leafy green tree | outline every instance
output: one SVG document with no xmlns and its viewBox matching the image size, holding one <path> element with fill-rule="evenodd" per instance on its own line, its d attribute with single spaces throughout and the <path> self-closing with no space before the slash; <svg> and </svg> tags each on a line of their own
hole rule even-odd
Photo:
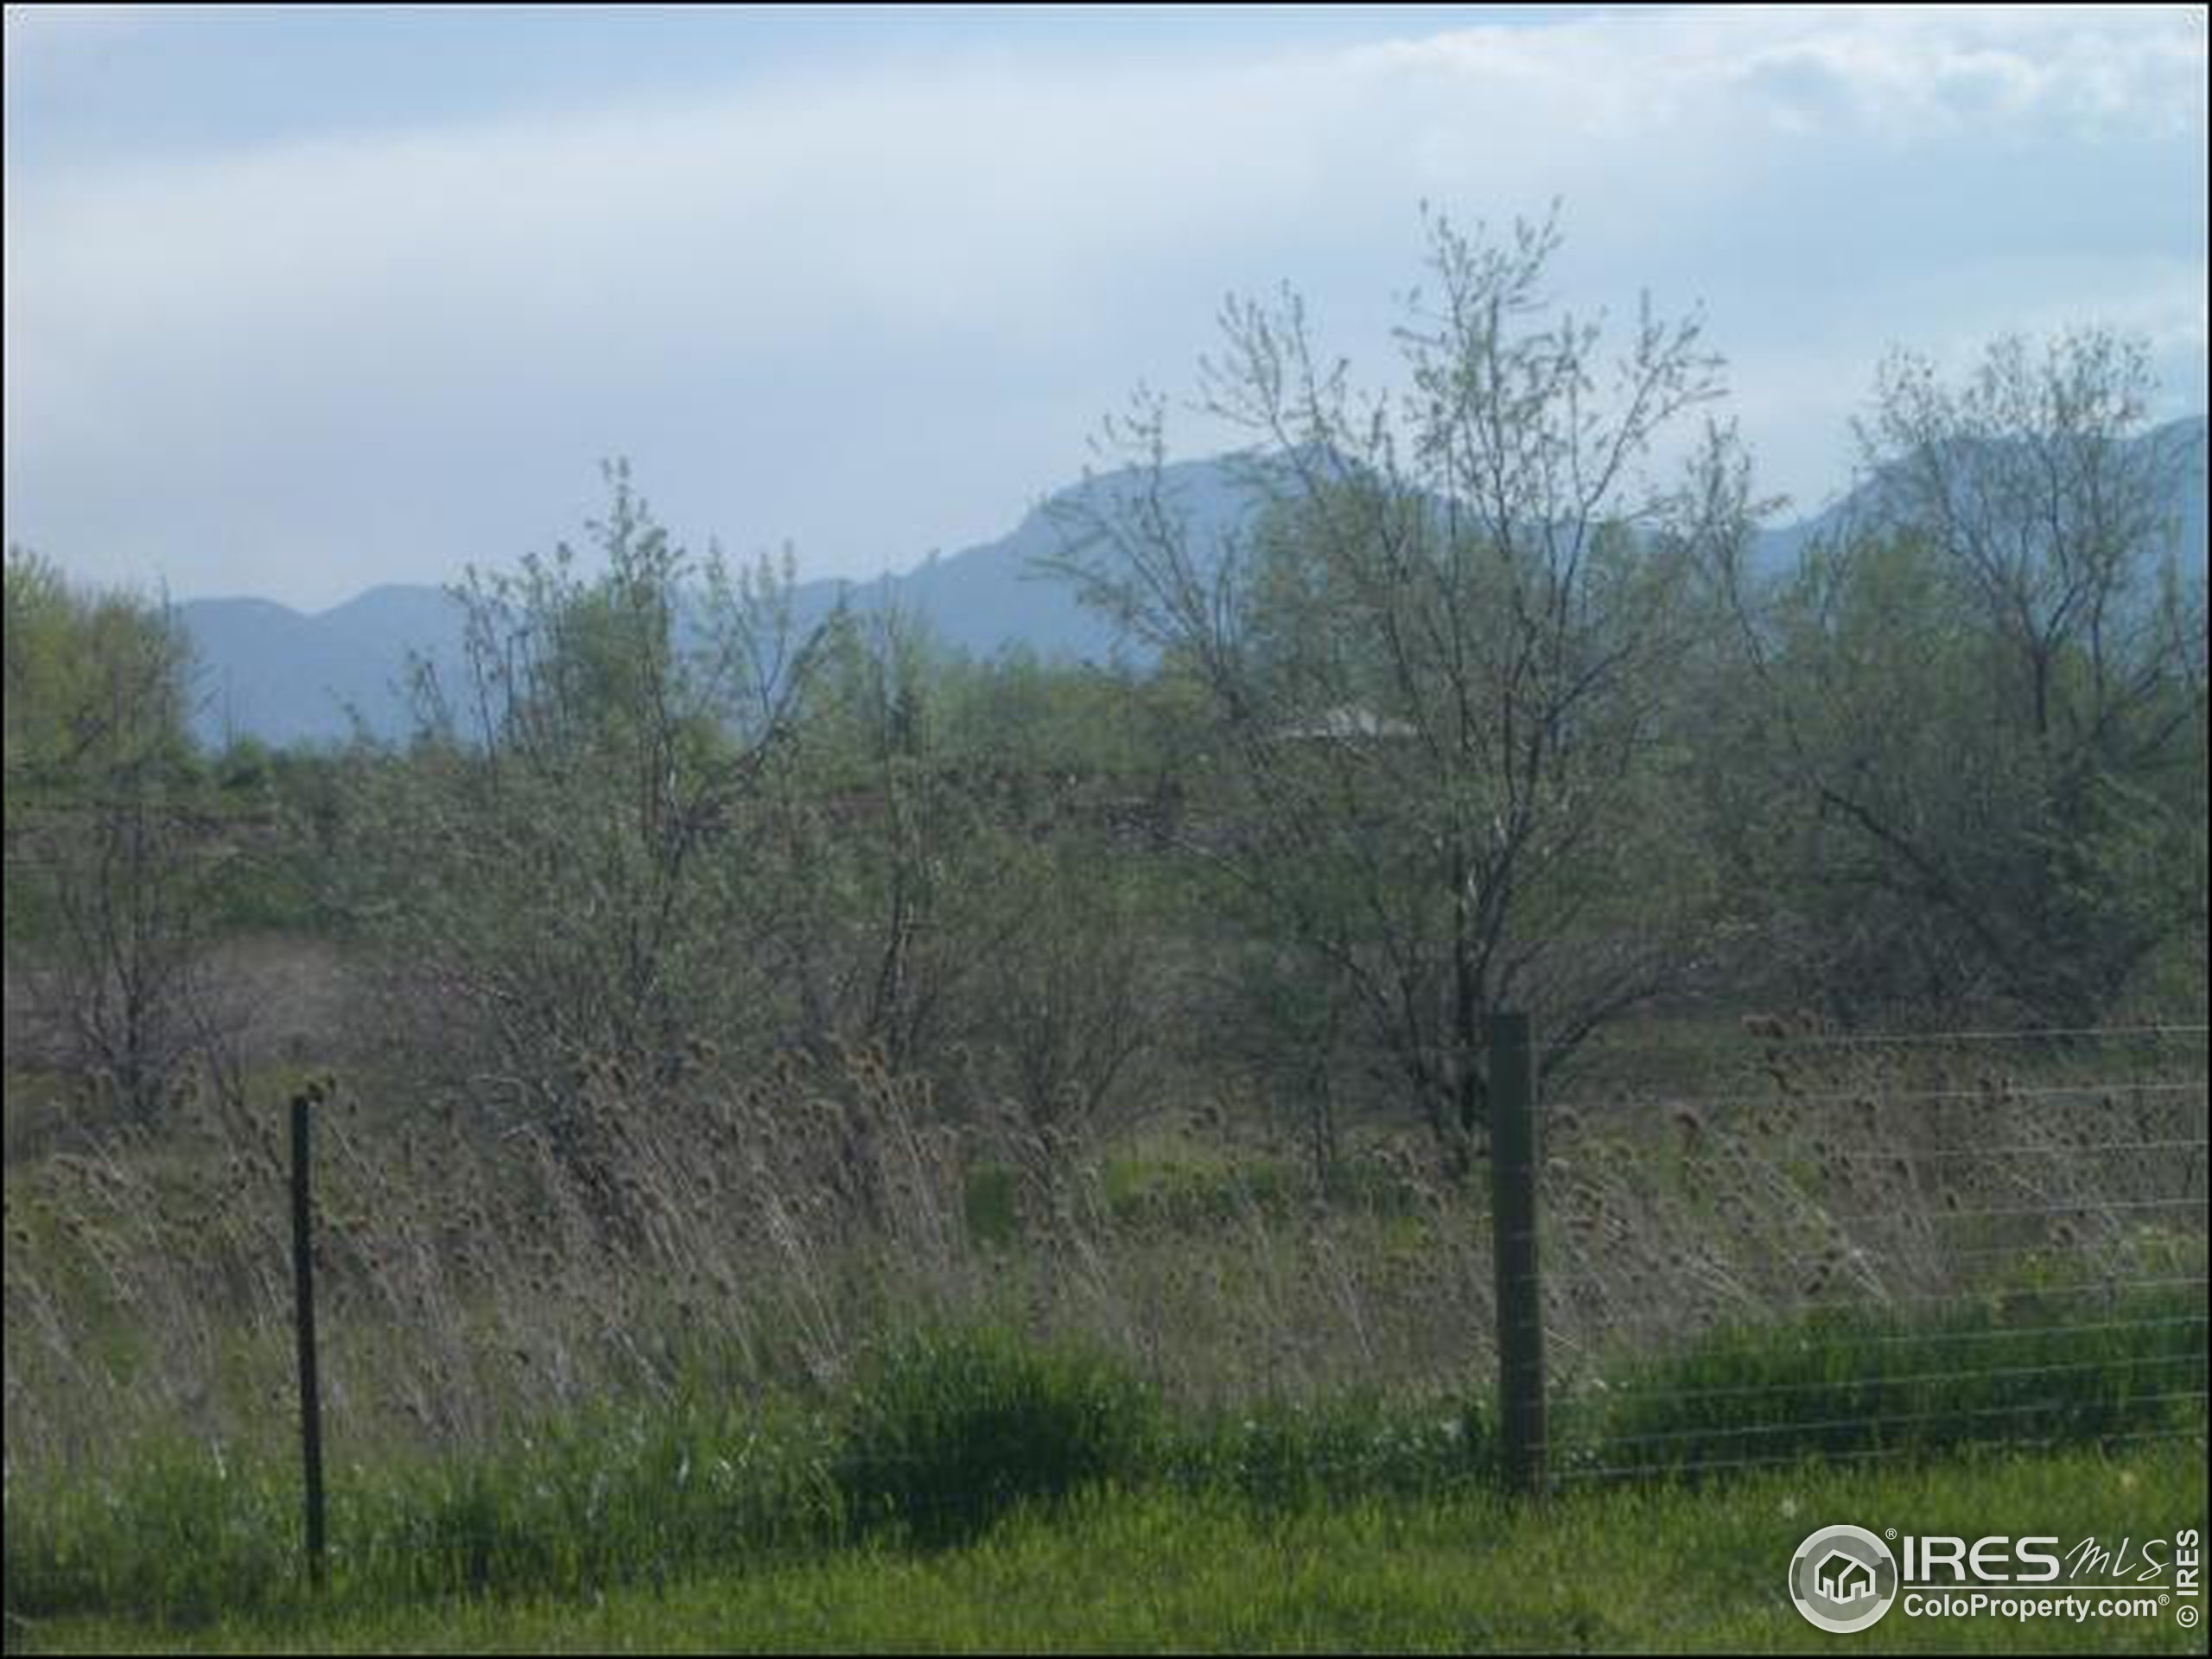
<svg viewBox="0 0 2212 1659">
<path fill-rule="evenodd" d="M 10 936 L 32 943 L 27 974 L 42 1020 L 67 1063 L 134 1117 L 154 1116 L 184 1069 L 219 1037 L 203 974 L 203 952 L 214 906 L 218 861 L 197 810 L 198 778 L 188 732 L 191 650 L 168 608 L 125 591 L 89 591 L 72 586 L 48 561 L 11 548 L 5 575 L 6 788 L 10 863 Z"/>
<path fill-rule="evenodd" d="M 165 606 L 124 590 L 86 590 L 72 585 L 49 560 L 18 546 L 6 554 L 4 601 L 4 709 L 5 779 L 11 804 L 28 789 L 67 790 L 72 784 L 131 766 L 181 767 L 188 765 L 191 655 L 188 641 Z"/>
<path fill-rule="evenodd" d="M 2037 346 L 2000 339 L 1957 385 L 1907 354 L 1885 364 L 1862 434 L 1866 473 L 1853 516 L 1810 547 L 1796 570 L 1745 612 L 1770 766 L 1810 812 L 1789 827 L 1793 886 L 1835 995 L 1858 1003 L 1983 1004 L 2068 1025 L 2094 1021 L 2162 952 L 2203 936 L 2203 581 L 2180 569 L 2175 524 L 2188 454 L 2146 420 L 2151 381 L 2143 347 L 2105 331 L 2087 329 Z"/>
<path fill-rule="evenodd" d="M 574 1125 L 588 1078 L 607 1076 L 641 1091 L 668 1083 L 696 1061 L 702 1042 L 739 1043 L 765 1021 L 765 991 L 747 946 L 765 778 L 784 760 L 811 660 L 811 640 L 792 623 L 788 566 L 731 572 L 717 550 L 696 561 L 670 540 L 620 467 L 610 469 L 611 508 L 589 531 L 590 564 L 566 544 L 506 575 L 473 572 L 457 594 L 467 612 L 464 668 L 453 685 L 420 665 L 414 685 L 416 728 L 407 747 L 363 767 L 349 860 L 368 878 L 354 907 L 388 949 L 394 987 L 447 1069 L 491 1103 L 543 1124 Z"/>
</svg>

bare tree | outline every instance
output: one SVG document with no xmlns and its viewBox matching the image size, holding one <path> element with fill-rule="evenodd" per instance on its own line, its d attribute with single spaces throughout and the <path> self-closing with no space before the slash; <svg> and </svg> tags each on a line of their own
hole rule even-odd
<svg viewBox="0 0 2212 1659">
<path fill-rule="evenodd" d="M 1401 337 L 1408 385 L 1402 392 L 1356 393 L 1344 363 L 1319 354 L 1294 295 L 1275 308 L 1232 300 L 1223 313 L 1224 353 L 1203 365 L 1204 410 L 1252 435 L 1240 475 L 1262 508 L 1253 527 L 1216 548 L 1201 543 L 1167 480 L 1165 404 L 1150 397 L 1109 435 L 1136 456 L 1135 482 L 1090 493 L 1059 569 L 1209 692 L 1234 797 L 1227 833 L 1200 847 L 1256 906 L 1255 922 L 1339 978 L 1452 1161 L 1462 1166 L 1487 1117 L 1484 1056 L 1491 1012 L 1514 1004 L 1539 1012 L 1545 1070 L 1677 972 L 1684 912 L 1654 880 L 1673 821 L 1665 735 L 1669 668 L 1691 634 L 1688 600 L 1699 567 L 1744 529 L 1744 474 L 1726 431 L 1689 418 L 1723 391 L 1697 319 L 1661 320 L 1644 304 L 1624 347 L 1608 356 L 1600 322 L 1540 320 L 1556 226 L 1523 224 L 1498 243 L 1430 222 L 1431 300 L 1414 299 Z M 1688 483 L 1662 487 L 1650 480 L 1655 447 L 1681 432 L 1696 453 Z"/>
</svg>

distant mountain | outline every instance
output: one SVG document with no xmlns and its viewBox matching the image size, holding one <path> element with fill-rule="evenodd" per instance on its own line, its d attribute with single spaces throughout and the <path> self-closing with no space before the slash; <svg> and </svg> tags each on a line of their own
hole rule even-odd
<svg viewBox="0 0 2212 1659">
<path fill-rule="evenodd" d="M 456 659 L 461 632 L 458 608 L 442 590 L 430 587 L 391 586 L 372 589 L 332 610 L 309 616 L 264 599 L 223 599 L 185 601 L 177 609 L 195 647 L 199 677 L 196 734 L 203 741 L 221 745 L 233 737 L 253 737 L 277 746 L 328 742 L 349 736 L 355 712 L 368 730 L 386 734 L 404 729 L 404 704 L 398 690 L 410 652 Z"/>
<path fill-rule="evenodd" d="M 420 654 L 450 677 L 460 665 L 462 626 L 459 606 L 443 589 L 426 585 L 382 585 L 321 613 L 304 614 L 264 599 L 187 601 L 178 609 L 199 652 L 202 696 L 196 732 L 210 744 L 248 735 L 277 746 L 342 741 L 357 716 L 370 733 L 388 737 L 405 729 L 405 705 L 399 689 L 410 653 Z M 864 583 L 815 581 L 800 584 L 793 605 L 803 624 L 827 614 L 841 601 L 863 611 L 893 603 L 925 620 L 940 644 L 980 657 L 1017 645 L 1048 659 L 1108 662 L 1130 655 L 1107 620 L 1080 605 L 1071 585 L 1036 575 L 1033 562 L 1060 553 L 1085 509 L 1110 509 L 1138 485 L 1135 474 L 1099 475 L 1058 493 L 1000 539 L 925 561 L 906 572 Z M 1252 494 L 1230 459 L 1179 463 L 1166 469 L 1163 493 L 1199 549 L 1213 544 L 1253 511 Z M 2207 543 L 2206 419 L 2196 416 L 2157 429 L 2140 442 L 2178 443 L 2192 458 L 2178 512 L 2183 550 L 2194 549 L 2201 572 Z M 1768 571 L 1786 569 L 1808 538 L 1864 507 L 1865 485 L 1804 519 L 1760 531 L 1753 563 Z"/>
<path fill-rule="evenodd" d="M 980 658 L 1015 644 L 1046 658 L 1104 662 L 1126 654 L 1110 622 L 1081 603 L 1071 583 L 1039 573 L 1036 564 L 1065 552 L 1087 514 L 1115 512 L 1137 487 L 1140 475 L 1125 471 L 1097 476 L 1059 492 L 998 540 L 941 557 L 933 556 L 902 575 L 860 584 L 808 583 L 800 596 L 826 607 L 839 596 L 863 611 L 893 602 L 928 620 L 933 637 L 942 644 Z M 1252 493 L 1236 477 L 1234 463 L 1224 458 L 1172 465 L 1163 470 L 1162 492 L 1198 547 L 1210 547 L 1250 514 Z"/>
<path fill-rule="evenodd" d="M 201 696 L 194 730 L 202 741 L 219 746 L 238 735 L 282 746 L 338 742 L 353 734 L 356 717 L 371 734 L 389 737 L 406 729 L 407 710 L 401 688 L 410 656 L 423 657 L 452 685 L 462 664 L 463 615 L 459 603 L 442 588 L 394 583 L 374 588 L 330 610 L 308 614 L 260 598 L 188 601 L 177 607 L 198 652 Z M 1127 472 L 1101 475 L 1059 492 L 999 539 L 943 556 L 932 555 L 908 571 L 864 582 L 820 580 L 801 582 L 792 596 L 795 619 L 804 626 L 829 614 L 841 602 L 864 613 L 894 604 L 925 620 L 940 645 L 981 658 L 1014 645 L 1047 659 L 1107 662 L 1128 654 L 1109 621 L 1081 604 L 1071 585 L 1038 574 L 1033 563 L 1062 552 L 1084 509 L 1110 510 L 1138 480 Z M 1198 546 L 1210 545 L 1250 512 L 1250 496 L 1224 459 L 1177 464 L 1165 469 L 1164 488 Z"/>
</svg>

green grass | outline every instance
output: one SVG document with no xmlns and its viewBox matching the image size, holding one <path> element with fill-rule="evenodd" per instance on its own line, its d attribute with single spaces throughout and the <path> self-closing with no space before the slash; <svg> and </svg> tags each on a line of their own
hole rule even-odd
<svg viewBox="0 0 2212 1659">
<path fill-rule="evenodd" d="M 1408 1402 L 1379 1395 L 1354 1395 L 1320 1401 L 1263 1401 L 1210 1414 L 1179 1437 L 1162 1472 L 1167 1484 L 1187 1492 L 1226 1494 L 1262 1508 L 1289 1510 L 1356 1503 L 1376 1497 L 1437 1497 L 1493 1486 L 1498 1471 L 1493 1414 L 1486 1399 L 1473 1395 L 1462 1401 Z"/>
<path fill-rule="evenodd" d="M 338 1599 L 377 1604 L 493 1590 L 582 1595 L 615 1583 L 656 1582 L 731 1553 L 826 1548 L 842 1536 L 842 1506 L 828 1474 L 836 1443 L 825 1420 L 778 1406 L 676 1404 L 589 1409 L 541 1426 L 480 1455 L 445 1459 L 402 1458 L 329 1465 L 329 1590 Z M 221 1454 L 212 1447 L 171 1444 L 139 1447 L 120 1479 L 10 1483 L 5 1542 L 7 1609 L 11 1617 L 111 1610 L 175 1625 L 205 1621 L 226 1610 L 279 1610 L 296 1605 L 301 1569 L 297 1468 L 281 1457 Z"/>
<path fill-rule="evenodd" d="M 288 1604 L 194 1626 L 108 1617 L 39 1620 L 11 1628 L 11 1640 L 37 1649 L 978 1650 L 1832 1651 L 1844 1643 L 1806 1625 L 1785 1598 L 1786 1562 L 1806 1534 L 1832 1522 L 1976 1536 L 1993 1529 L 2137 1540 L 2204 1526 L 2206 1486 L 2201 1444 L 2109 1457 L 2094 1451 L 1884 1470 L 1805 1469 L 1765 1474 L 1697 1492 L 1675 1485 L 1583 1492 L 1535 1507 L 1481 1493 L 1281 1511 L 1218 1493 L 1095 1491 L 1054 1509 L 1020 1510 L 967 1548 L 912 1551 L 875 1543 L 799 1558 L 734 1546 L 694 1573 L 582 1598 L 463 1596 L 411 1603 L 336 1595 L 321 1609 Z M 2140 1622 L 1915 1621 L 1896 1610 L 1847 1645 L 1863 1651 L 2202 1652 L 2204 1638 L 2167 1617 Z"/>
<path fill-rule="evenodd" d="M 2097 1286 L 2012 1290 L 1910 1321 L 1861 1309 L 1842 1310 L 1790 1325 L 1719 1328 L 1675 1355 L 1629 1364 L 1560 1415 L 1554 1438 L 1567 1463 L 1595 1471 L 1684 1473 L 1813 1454 L 1837 1459 L 1898 1454 L 1929 1456 L 1999 1440 L 2012 1445 L 2076 1444 L 2168 1433 L 2202 1423 L 2207 1382 L 2207 1307 L 2201 1287 L 2111 1291 Z"/>
<path fill-rule="evenodd" d="M 1111 1357 L 1084 1346 L 1037 1344 L 990 1327 L 932 1331 L 887 1342 L 847 1387 L 811 1399 L 746 1397 L 703 1369 L 675 1400 L 596 1406 L 519 1431 L 480 1452 L 333 1464 L 328 1605 L 383 1609 L 459 1596 L 586 1598 L 682 1581 L 731 1560 L 819 1560 L 851 1549 L 942 1551 L 976 1544 L 1019 1511 L 1038 1518 L 1115 1491 L 1289 1523 L 1325 1513 L 1488 1503 L 1496 1494 L 1494 1416 L 1485 1398 L 1261 1400 L 1213 1412 L 1174 1411 Z M 1748 1463 L 1913 1468 L 2005 1445 L 2018 1452 L 2052 1442 L 2117 1457 L 2203 1441 L 2204 1308 L 2169 1299 L 2110 1308 L 2080 1332 L 2051 1325 L 2053 1309 L 2015 1302 L 1916 1327 L 1824 1323 L 1711 1337 L 1580 1409 L 1560 1411 L 1554 1464 L 1570 1493 L 1739 1478 Z M 296 1478 L 282 1443 L 258 1455 L 175 1443 L 134 1448 L 105 1481 L 74 1474 L 13 1475 L 7 1497 L 5 1603 L 10 1617 L 124 1616 L 181 1629 L 229 1616 L 276 1620 L 302 1616 Z M 1993 1336 L 2039 1363 L 1952 1369 L 1960 1338 Z"/>
</svg>

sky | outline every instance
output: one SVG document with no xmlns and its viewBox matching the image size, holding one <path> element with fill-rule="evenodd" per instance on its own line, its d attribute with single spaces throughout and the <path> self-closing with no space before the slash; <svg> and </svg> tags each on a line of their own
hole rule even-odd
<svg viewBox="0 0 2212 1659">
<path fill-rule="evenodd" d="M 1996 334 L 2105 324 L 2148 341 L 2166 414 L 2206 406 L 2206 15 L 2203 7 L 1911 10 L 1526 7 L 1084 9 L 7 7 L 5 24 L 4 534 L 86 581 L 326 607 L 383 582 L 438 582 L 571 538 L 606 500 L 599 463 L 621 455 L 659 518 L 691 545 L 793 551 L 802 575 L 866 578 L 1000 535 L 1095 458 L 1092 440 L 1140 385 L 1187 398 L 1226 295 L 1300 293 L 1316 332 L 1366 385 L 1397 383 L 1391 329 L 1421 274 L 1424 205 L 1469 230 L 1559 210 L 1558 305 L 1617 318 L 1700 308 L 1762 486 L 1808 512 L 1843 487 L 1880 356 L 1902 346 L 1960 370 Z M 1223 448 L 1230 435 L 1187 415 L 1173 429 L 1179 454 Z"/>
</svg>

